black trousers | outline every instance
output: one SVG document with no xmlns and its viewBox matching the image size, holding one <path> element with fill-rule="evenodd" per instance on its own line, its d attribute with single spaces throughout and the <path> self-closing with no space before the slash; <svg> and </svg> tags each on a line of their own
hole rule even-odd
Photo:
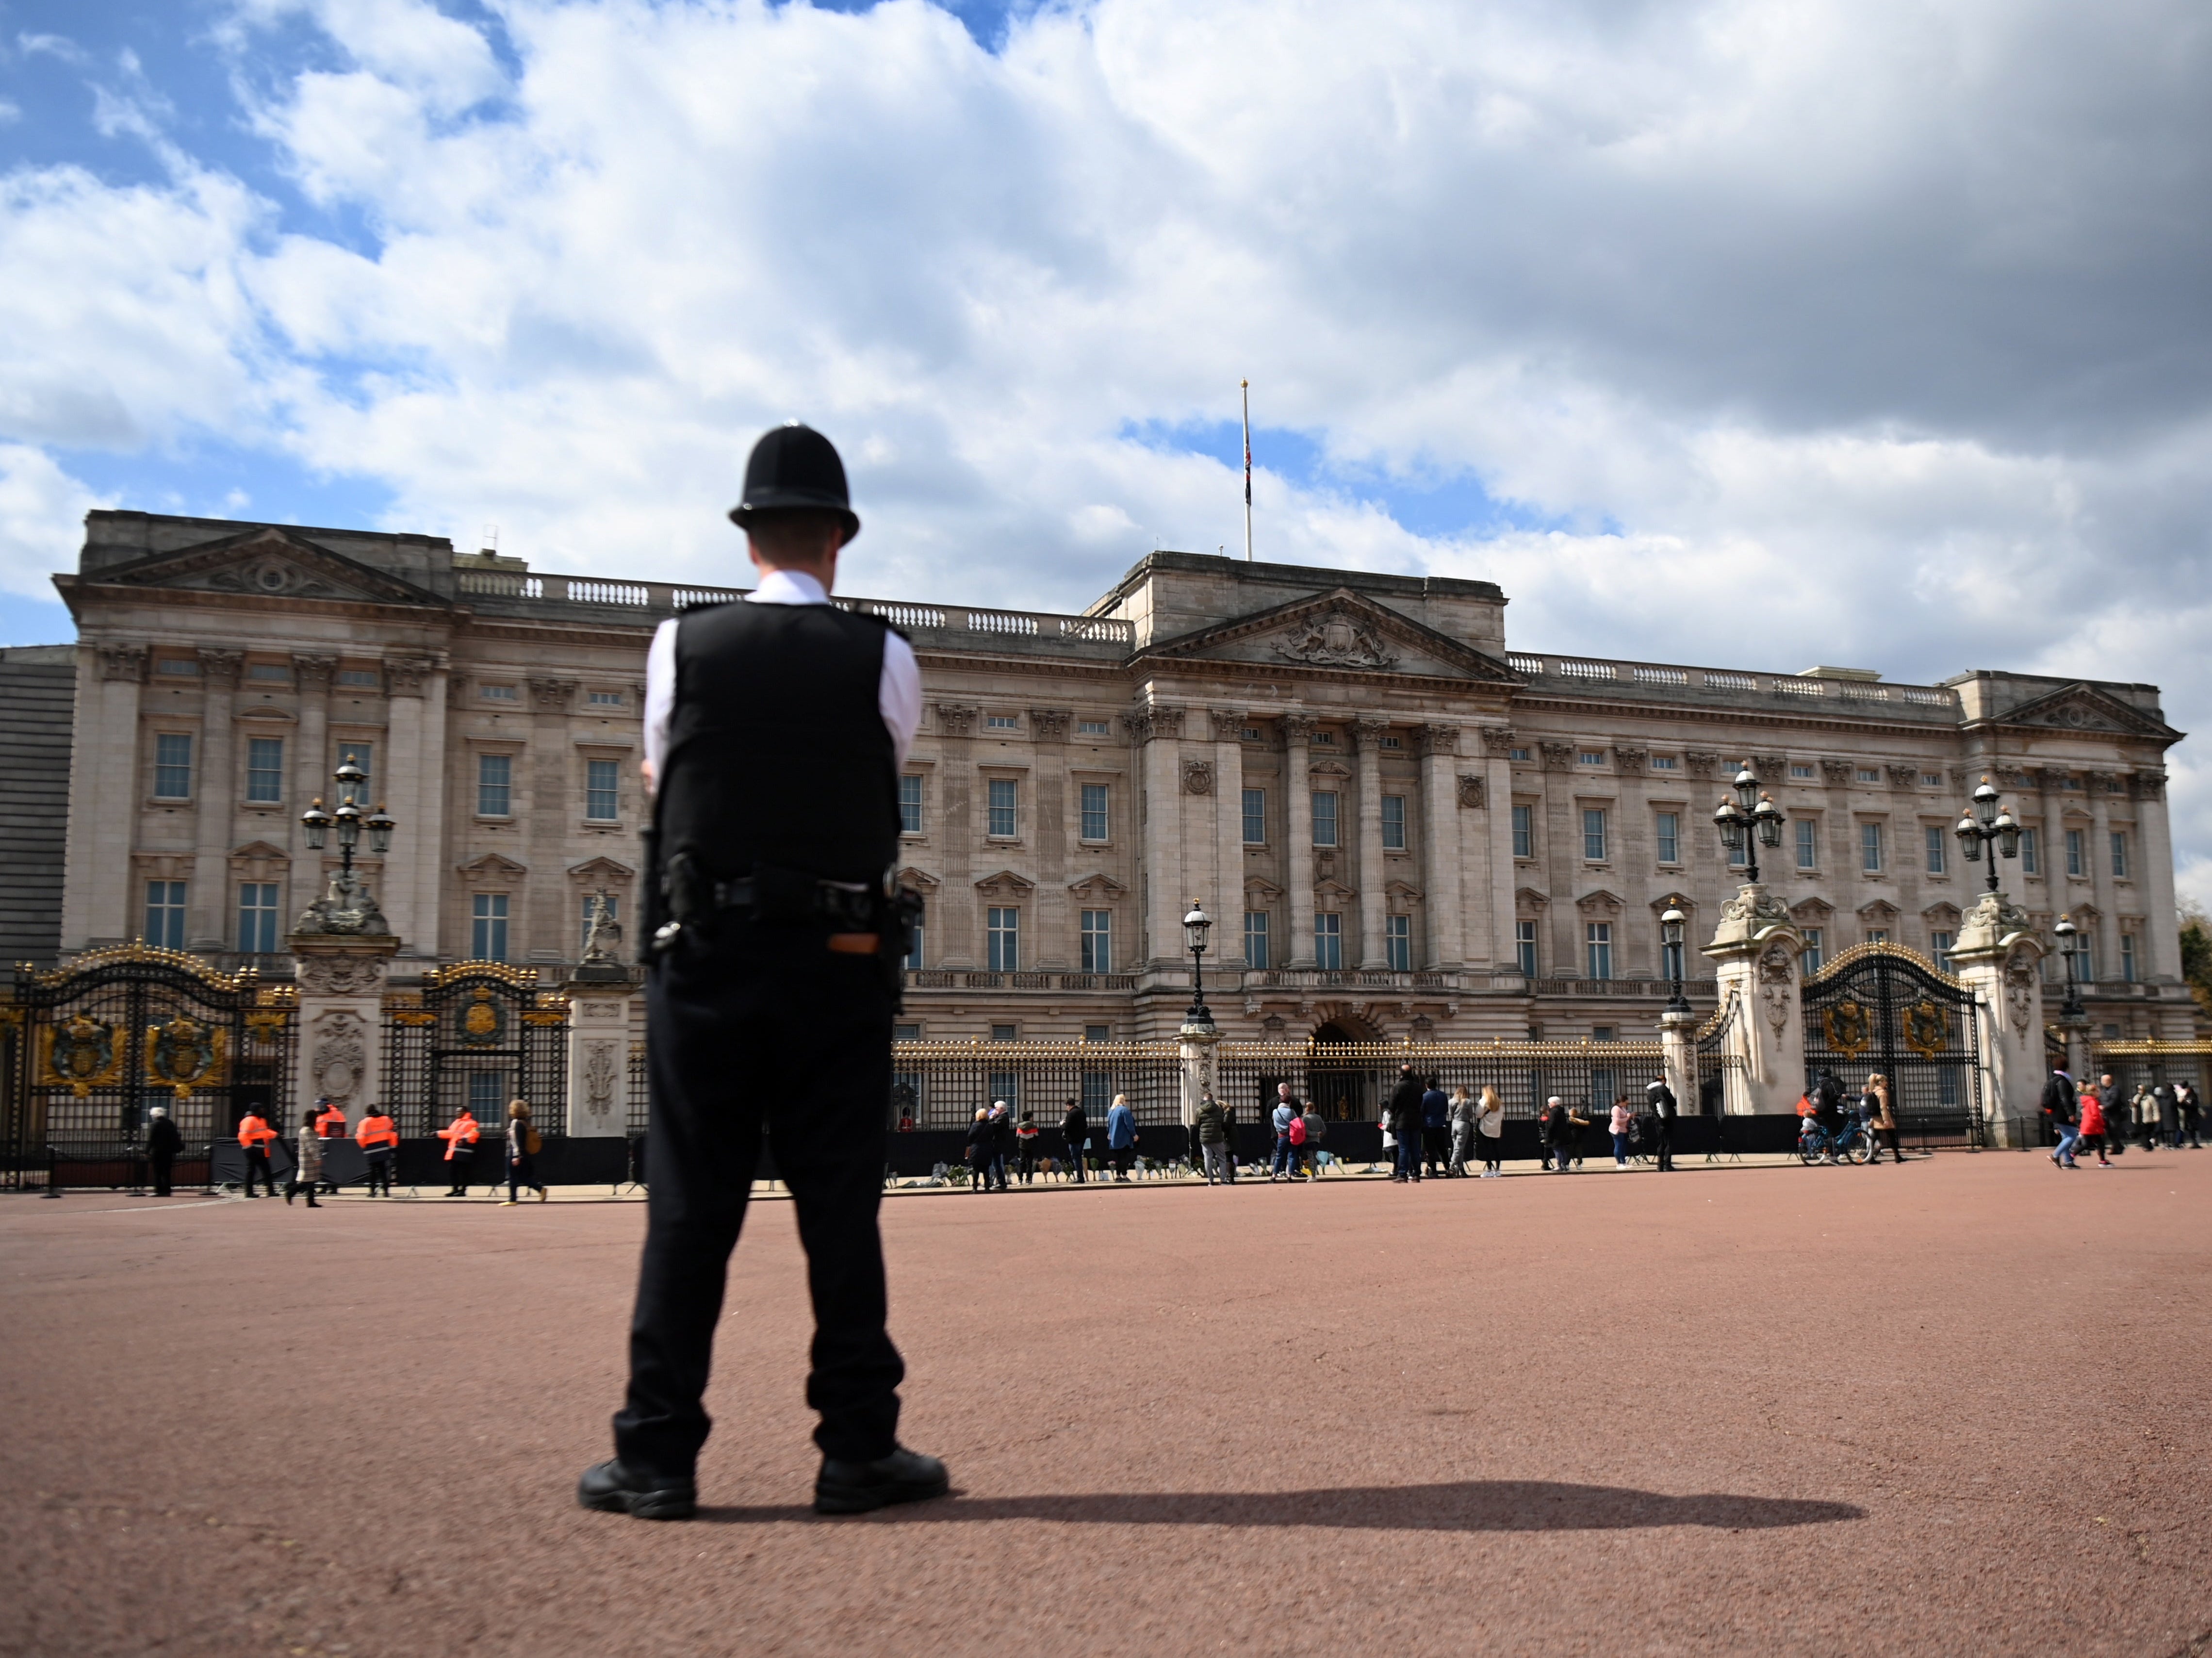
<svg viewBox="0 0 2212 1658">
<path fill-rule="evenodd" d="M 172 1195 L 173 1153 L 149 1153 L 149 1158 L 154 1194 L 161 1196 Z"/>
<path fill-rule="evenodd" d="M 380 1146 L 367 1152 L 366 1157 L 369 1194 L 374 1195 L 380 1187 L 386 1197 L 391 1196 L 392 1174 L 395 1155 L 390 1148 Z"/>
<path fill-rule="evenodd" d="M 1085 1181 L 1085 1152 L 1079 1140 L 1069 1139 L 1066 1148 L 1067 1162 L 1073 1172 L 1072 1178 L 1079 1183 Z"/>
<path fill-rule="evenodd" d="M 731 1254 L 740 1231 L 765 1138 L 794 1202 L 817 1325 L 806 1399 L 821 1417 L 814 1439 L 827 1457 L 876 1460 L 894 1449 L 903 1364 L 886 1331 L 886 1286 L 878 1219 L 885 1154 L 884 1118 L 890 1078 L 891 997 L 873 957 L 830 951 L 823 932 L 729 920 L 711 943 L 669 952 L 653 967 L 647 987 L 650 1102 L 648 1220 L 630 1339 L 630 1380 L 624 1405 L 613 1418 L 617 1453 L 626 1466 L 658 1477 L 689 1477 L 711 1424 L 702 1406 Z"/>
<path fill-rule="evenodd" d="M 1657 1168 L 1662 1171 L 1674 1169 L 1672 1145 L 1672 1125 L 1662 1117 L 1656 1120 L 1654 1143 Z"/>
<path fill-rule="evenodd" d="M 245 1193 L 247 1197 L 253 1196 L 257 1175 L 266 1187 L 268 1196 L 274 1197 L 276 1193 L 270 1157 L 264 1145 L 258 1145 L 246 1150 Z"/>
</svg>

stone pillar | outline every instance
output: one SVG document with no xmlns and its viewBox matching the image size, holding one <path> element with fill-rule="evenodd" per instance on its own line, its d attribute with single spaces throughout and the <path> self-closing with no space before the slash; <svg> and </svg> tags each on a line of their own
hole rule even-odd
<svg viewBox="0 0 2212 1658">
<path fill-rule="evenodd" d="M 623 1137 L 628 1132 L 628 1069 L 631 1006 L 636 989 L 627 969 L 617 961 L 586 961 L 580 965 L 566 986 L 570 1008 L 566 1133 L 571 1139 Z"/>
<path fill-rule="evenodd" d="M 234 701 L 244 657 L 240 651 L 203 648 L 198 651 L 203 693 L 201 749 L 194 783 L 195 826 L 193 876 L 188 897 L 187 936 L 190 949 L 213 953 L 227 948 L 226 917 L 229 907 L 228 855 L 232 844 L 233 819 L 240 791 L 234 764 Z"/>
<path fill-rule="evenodd" d="M 1484 727 L 1480 734 L 1486 755 L 1484 778 L 1490 813 L 1486 865 L 1489 912 L 1486 932 L 1478 936 L 1470 930 L 1469 938 L 1486 937 L 1489 969 L 1493 974 L 1518 971 L 1516 946 L 1517 870 L 1512 847 L 1512 812 L 1515 803 L 1511 753 L 1516 736 L 1510 727 Z M 1479 959 L 1470 949 L 1469 960 Z"/>
<path fill-rule="evenodd" d="M 1139 745 L 1138 768 L 1143 780 L 1146 826 L 1143 842 L 1150 880 L 1144 884 L 1147 958 L 1155 968 L 1174 969 L 1181 958 L 1182 918 L 1195 893 L 1186 890 L 1188 880 L 1182 830 L 1182 796 L 1185 784 L 1180 758 L 1184 710 L 1164 706 L 1145 706 L 1126 718 L 1131 734 Z"/>
<path fill-rule="evenodd" d="M 2131 779 L 2137 805 L 2139 882 L 2145 896 L 2147 962 L 2143 975 L 2155 983 L 2178 983 L 2182 979 L 2174 883 L 2172 847 L 2165 797 L 2166 774 L 2160 769 L 2136 772 Z"/>
<path fill-rule="evenodd" d="M 1242 963 L 1245 854 L 1243 845 L 1242 815 L 1243 710 L 1237 708 L 1214 708 L 1208 711 L 1213 740 L 1212 801 L 1216 875 L 1210 909 L 1217 920 L 1215 953 L 1224 994 L 1238 981 L 1230 963 Z"/>
<path fill-rule="evenodd" d="M 323 855 L 307 850 L 298 817 L 312 800 L 320 798 L 330 807 L 334 761 L 328 749 L 329 693 L 338 660 L 335 656 L 294 654 L 292 663 L 299 699 L 299 726 L 287 758 L 285 798 L 290 821 L 287 842 L 291 853 L 290 874 L 294 883 L 283 896 L 289 908 L 302 907 L 317 894 L 321 877 Z"/>
<path fill-rule="evenodd" d="M 1080 785 L 1068 780 L 1065 743 L 1073 712 L 1054 708 L 1030 708 L 1027 714 L 1032 762 L 1029 830 L 1022 838 L 1031 849 L 1038 885 L 1032 901 L 1035 912 L 1027 923 L 1035 932 L 1024 945 L 1025 966 L 1064 970 L 1079 966 L 1079 933 L 1070 902 L 1069 879 L 1085 880 L 1093 872 L 1088 865 L 1070 869 L 1071 853 L 1079 860 L 1100 854 L 1080 845 Z M 1117 952 L 1125 941 L 1115 941 Z"/>
<path fill-rule="evenodd" d="M 1715 962 L 1722 1005 L 1735 994 L 1741 1006 L 1730 1028 L 1730 1043 L 1744 1061 L 1745 1104 L 1755 1114 L 1791 1111 L 1808 1083 L 1803 1057 L 1803 1017 L 1798 987 L 1798 961 L 1803 941 L 1784 905 L 1761 884 L 1747 883 L 1723 907 L 1721 925 L 1702 952 Z"/>
<path fill-rule="evenodd" d="M 61 948 L 70 952 L 99 943 L 125 943 L 139 931 L 131 916 L 137 896 L 131 858 L 143 801 L 150 792 L 150 780 L 141 780 L 141 700 L 150 655 L 146 644 L 108 642 L 80 647 L 74 711 Z"/>
<path fill-rule="evenodd" d="M 1212 1021 L 1196 1022 L 1186 1019 L 1179 1031 L 1182 1077 L 1182 1121 L 1187 1130 L 1193 1129 L 1203 1091 L 1214 1088 L 1218 1100 L 1216 1051 L 1221 1035 Z"/>
<path fill-rule="evenodd" d="M 983 932 L 975 883 L 978 877 L 977 859 L 992 856 L 981 834 L 988 818 L 979 819 L 978 780 L 973 762 L 972 737 L 979 711 L 975 704 L 939 703 L 935 705 L 939 767 L 936 779 L 939 826 L 935 848 L 941 861 L 941 883 L 934 896 L 934 913 L 928 917 L 928 946 L 936 966 L 967 969 L 981 965 Z M 998 865 L 979 872 L 984 877 L 996 872 Z"/>
<path fill-rule="evenodd" d="M 1696 1050 L 1697 1016 L 1693 1011 L 1669 1011 L 1662 1014 L 1659 1025 L 1662 1051 L 1662 1069 L 1665 1081 L 1675 1096 L 1680 1112 L 1686 1117 L 1696 1114 L 1698 1108 L 1698 1084 Z"/>
<path fill-rule="evenodd" d="M 422 803 L 425 763 L 423 687 L 430 665 L 419 659 L 386 659 L 383 665 L 388 699 L 387 750 L 370 789 L 371 805 L 383 805 L 402 825 L 416 847 L 434 847 L 440 843 L 435 826 L 425 821 Z M 409 955 L 422 953 L 422 940 L 431 940 L 430 954 L 435 955 L 435 930 L 425 927 L 418 911 L 419 890 L 414 880 L 398 872 L 440 861 L 419 857 L 389 865 L 384 884 L 394 932 L 411 941 Z"/>
<path fill-rule="evenodd" d="M 1385 865 L 1382 840 L 1381 776 L 1381 740 L 1387 729 L 1387 721 L 1361 718 L 1352 722 L 1351 729 L 1358 758 L 1357 865 L 1359 883 L 1360 967 L 1376 971 L 1387 968 L 1383 918 L 1387 909 Z"/>
<path fill-rule="evenodd" d="M 1543 743 L 1540 744 L 1544 773 L 1542 865 L 1547 903 L 1544 914 L 1549 926 L 1548 977 L 1581 978 L 1583 969 L 1583 941 L 1575 932 L 1579 913 L 1575 907 L 1576 871 L 1581 867 L 1578 823 L 1574 820 L 1577 744 Z M 1540 962 L 1539 973 L 1547 973 L 1546 963 Z"/>
<path fill-rule="evenodd" d="M 1287 941 L 1286 965 L 1293 969 L 1310 969 L 1316 962 L 1313 935 L 1315 905 L 1310 745 L 1316 723 L 1310 715 L 1295 712 L 1283 714 L 1280 722 L 1285 744 L 1284 779 L 1287 884 L 1289 893 L 1291 938 Z"/>
<path fill-rule="evenodd" d="M 396 936 L 294 933 L 287 942 L 293 954 L 299 996 L 297 1063 L 293 1096 L 295 1114 L 325 1096 L 337 1102 L 351 1124 L 357 1125 L 370 1106 L 386 1103 L 382 1092 L 382 995 L 388 963 L 401 942 Z M 282 1132 L 292 1124 L 274 1124 Z"/>
<path fill-rule="evenodd" d="M 1418 728 L 1414 734 L 1420 769 L 1421 789 L 1420 862 L 1424 897 L 1424 947 L 1419 959 L 1432 969 L 1456 969 L 1463 960 L 1462 843 L 1460 815 L 1463 810 L 1483 810 L 1489 792 L 1480 774 L 1459 775 L 1459 727 L 1434 723 Z"/>
<path fill-rule="evenodd" d="M 2122 959 L 2118 896 L 2112 867 L 2111 847 L 2110 785 L 2118 780 L 2112 773 L 2092 772 L 2085 774 L 2085 783 L 2089 792 L 2092 826 L 2086 852 L 2098 914 L 2095 959 L 2100 980 L 2120 978 Z"/>
<path fill-rule="evenodd" d="M 523 860 L 534 878 L 524 883 L 518 912 L 510 918 L 510 960 L 556 962 L 571 959 L 581 923 L 570 884 L 562 878 L 573 824 L 580 815 L 570 715 L 580 682 L 565 677 L 533 674 L 526 682 L 533 708 L 526 762 L 528 780 L 516 778 L 511 806 L 520 829 Z"/>
<path fill-rule="evenodd" d="M 1954 975 L 1975 990 L 1984 1100 L 1996 1145 L 2018 1148 L 2037 1144 L 2041 1091 L 2045 1076 L 2039 961 L 2045 948 L 2033 932 L 2028 916 L 2001 892 L 1985 892 L 1966 916 L 1952 954 Z"/>
</svg>

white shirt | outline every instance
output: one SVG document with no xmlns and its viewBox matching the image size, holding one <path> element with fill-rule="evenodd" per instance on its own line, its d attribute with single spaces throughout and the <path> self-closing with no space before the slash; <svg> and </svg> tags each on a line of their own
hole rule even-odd
<svg viewBox="0 0 2212 1658">
<path fill-rule="evenodd" d="M 921 714 L 921 692 L 918 665 L 909 643 L 895 633 L 886 631 L 878 693 L 878 710 L 894 744 L 896 767 L 902 769 Z M 672 617 L 658 627 L 649 648 L 644 714 L 645 760 L 656 780 L 667 748 L 676 693 L 676 636 L 678 620 Z M 809 574 L 775 569 L 742 602 L 758 604 L 825 605 L 830 601 L 818 580 Z"/>
</svg>

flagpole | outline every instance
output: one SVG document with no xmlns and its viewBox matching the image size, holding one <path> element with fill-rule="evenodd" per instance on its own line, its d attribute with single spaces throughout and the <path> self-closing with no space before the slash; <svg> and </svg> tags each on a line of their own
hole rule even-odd
<svg viewBox="0 0 2212 1658">
<path fill-rule="evenodd" d="M 1253 562 L 1252 503 L 1252 472 L 1249 400 L 1249 380 L 1239 380 L 1243 399 L 1243 409 L 1244 463 L 1244 511 L 1247 561 Z"/>
</svg>

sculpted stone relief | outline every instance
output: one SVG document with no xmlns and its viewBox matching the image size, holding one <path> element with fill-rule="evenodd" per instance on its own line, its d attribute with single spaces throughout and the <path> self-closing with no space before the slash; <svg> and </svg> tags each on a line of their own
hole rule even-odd
<svg viewBox="0 0 2212 1658">
<path fill-rule="evenodd" d="M 605 1127 L 611 1120 L 615 1108 L 618 1068 L 616 1042 L 610 1040 L 592 1040 L 587 1042 L 583 1073 L 585 1106 L 586 1115 L 597 1125 Z"/>
<path fill-rule="evenodd" d="M 296 957 L 295 970 L 300 985 L 313 994 L 329 996 L 373 993 L 381 983 L 386 963 L 381 957 L 304 953 Z"/>
<path fill-rule="evenodd" d="M 1276 642 L 1276 653 L 1286 659 L 1319 666 L 1388 669 L 1398 660 L 1383 645 L 1370 621 L 1333 609 L 1306 620 L 1292 634 Z"/>
<path fill-rule="evenodd" d="M 352 1011 L 342 1009 L 326 1012 L 315 1018 L 310 1031 L 311 1071 L 318 1095 L 343 1103 L 351 1099 L 365 1077 L 369 1030 L 366 1022 Z"/>
<path fill-rule="evenodd" d="M 1759 959 L 1756 971 L 1760 1001 L 1768 1021 L 1778 1037 L 1792 1015 L 1794 999 L 1795 963 L 1789 950 L 1778 941 L 1769 945 Z"/>
</svg>

